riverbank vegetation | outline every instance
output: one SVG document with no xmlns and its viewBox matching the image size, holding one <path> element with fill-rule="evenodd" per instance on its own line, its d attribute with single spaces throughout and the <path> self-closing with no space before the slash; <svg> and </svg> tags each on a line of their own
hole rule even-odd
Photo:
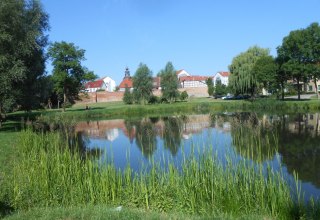
<svg viewBox="0 0 320 220">
<path fill-rule="evenodd" d="M 277 172 L 270 166 L 265 169 L 262 164 L 254 165 L 249 160 L 233 161 L 229 155 L 224 155 L 227 163 L 223 163 L 215 155 L 212 148 L 200 155 L 198 159 L 193 155 L 185 158 L 180 169 L 169 163 L 167 168 L 160 167 L 158 162 L 154 161 L 151 169 L 143 169 L 135 174 L 128 165 L 124 170 L 119 170 L 111 163 L 100 166 L 86 156 L 85 152 L 77 151 L 77 142 L 69 139 L 60 132 L 37 133 L 27 129 L 20 134 L 18 153 L 20 159 L 14 163 L 12 176 L 8 176 L 2 186 L 5 191 L 6 202 L 16 210 L 26 210 L 42 207 L 70 207 L 92 205 L 104 205 L 110 207 L 138 208 L 144 210 L 151 210 L 159 212 L 180 212 L 190 215 L 219 217 L 220 216 L 241 217 L 254 215 L 278 219 L 296 219 L 301 217 L 316 218 L 319 212 L 317 203 L 306 206 L 301 199 L 298 184 L 296 189 L 290 189 L 286 183 L 281 173 Z"/>
</svg>

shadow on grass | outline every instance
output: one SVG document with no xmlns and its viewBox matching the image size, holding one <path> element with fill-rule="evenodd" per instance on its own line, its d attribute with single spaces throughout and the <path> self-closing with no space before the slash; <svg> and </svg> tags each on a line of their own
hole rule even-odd
<svg viewBox="0 0 320 220">
<path fill-rule="evenodd" d="M 11 214 L 14 210 L 14 208 L 6 203 L 2 201 L 0 201 L 0 218 L 2 218 L 6 216 Z"/>
<path fill-rule="evenodd" d="M 91 107 L 88 109 L 83 108 L 73 109 L 67 109 L 66 113 L 67 112 L 84 112 L 88 111 L 90 112 L 91 110 L 95 110 L 108 109 L 105 107 Z"/>
<path fill-rule="evenodd" d="M 300 99 L 300 100 L 296 98 L 285 98 L 284 101 L 310 101 L 310 99 Z"/>
</svg>

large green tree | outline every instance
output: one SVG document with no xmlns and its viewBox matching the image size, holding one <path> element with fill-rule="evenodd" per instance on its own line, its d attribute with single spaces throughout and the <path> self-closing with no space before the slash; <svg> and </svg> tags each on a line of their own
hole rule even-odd
<svg viewBox="0 0 320 220">
<path fill-rule="evenodd" d="M 160 83 L 161 85 L 162 96 L 170 102 L 177 101 L 175 100 L 179 97 L 178 86 L 178 79 L 176 74 L 176 70 L 174 68 L 172 63 L 170 62 L 168 62 L 163 70 L 162 69 L 158 75 L 162 78 L 161 79 Z"/>
<path fill-rule="evenodd" d="M 315 85 L 316 92 L 318 96 L 317 87 L 317 80 L 319 79 L 320 75 L 320 27 L 318 23 L 312 23 L 311 25 L 304 29 L 295 30 L 290 32 L 289 35 L 284 38 L 281 46 L 277 48 L 278 56 L 282 61 L 282 66 L 283 70 L 293 78 L 297 82 L 298 98 L 300 100 L 301 86 L 300 82 L 305 82 L 309 79 L 312 79 Z"/>
<path fill-rule="evenodd" d="M 254 66 L 252 71 L 255 76 L 260 90 L 264 89 L 268 91 L 268 90 L 272 90 L 274 91 L 278 88 L 277 75 L 278 66 L 277 65 L 274 58 L 271 56 L 261 56 L 256 62 Z"/>
<path fill-rule="evenodd" d="M 65 111 L 65 107 L 68 102 L 72 103 L 77 98 L 80 91 L 82 89 L 83 83 L 86 79 L 86 73 L 92 74 L 86 68 L 82 66 L 81 62 L 85 60 L 85 50 L 81 49 L 73 44 L 62 41 L 53 43 L 49 48 L 48 53 L 52 61 L 53 67 L 53 76 L 54 88 L 57 94 L 61 97 L 63 97 L 63 108 Z"/>
<path fill-rule="evenodd" d="M 253 97 L 257 92 L 258 86 L 259 84 L 256 76 L 253 70 L 254 66 L 258 59 L 264 56 L 269 56 L 269 50 L 255 46 L 250 48 L 245 52 L 241 53 L 233 58 L 231 65 L 229 67 L 230 72 L 231 72 L 229 85 L 235 93 L 250 93 Z"/>
<path fill-rule="evenodd" d="M 44 11 L 39 1 L 35 0 L 1 0 L 0 3 L 0 88 L 0 114 L 9 111 L 19 103 L 24 109 L 29 110 L 35 102 L 35 98 L 39 98 L 39 88 L 38 79 L 44 75 L 45 61 L 44 48 L 47 44 L 47 38 L 45 34 L 48 29 L 48 16 Z"/>
<path fill-rule="evenodd" d="M 136 102 L 139 103 L 143 102 L 145 105 L 149 99 L 152 94 L 152 86 L 153 88 L 152 82 L 153 84 L 152 78 L 152 74 L 151 70 L 147 67 L 147 65 L 141 63 L 135 73 L 133 77 L 133 95 Z"/>
</svg>

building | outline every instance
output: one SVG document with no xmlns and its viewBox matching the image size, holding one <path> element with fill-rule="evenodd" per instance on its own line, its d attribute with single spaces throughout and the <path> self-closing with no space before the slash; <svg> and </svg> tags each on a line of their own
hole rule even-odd
<svg viewBox="0 0 320 220">
<path fill-rule="evenodd" d="M 126 67 L 125 71 L 125 75 L 122 81 L 119 86 L 119 91 L 124 92 L 126 88 L 130 89 L 131 90 L 133 89 L 133 85 L 132 78 L 130 75 L 130 72 L 128 67 Z"/>
<path fill-rule="evenodd" d="M 204 76 L 181 76 L 180 78 L 179 76 L 179 81 L 181 89 L 182 88 L 188 88 L 203 87 L 207 87 L 206 82 L 206 80 L 210 77 Z"/>
<path fill-rule="evenodd" d="M 230 73 L 231 72 L 227 72 L 219 71 L 221 72 L 217 72 L 214 76 L 213 79 L 213 83 L 215 87 L 217 82 L 218 81 L 219 81 L 224 85 L 228 86 L 229 79 Z"/>
<path fill-rule="evenodd" d="M 107 88 L 105 83 L 101 78 L 100 80 L 92 81 L 94 82 L 89 82 L 85 84 L 85 90 L 88 92 L 96 92 L 98 90 L 106 90 L 106 88 Z"/>
<path fill-rule="evenodd" d="M 176 73 L 178 78 L 187 76 L 191 76 L 190 75 L 186 70 L 182 69 L 183 70 L 178 70 Z"/>
<path fill-rule="evenodd" d="M 104 82 L 106 86 L 106 89 L 105 90 L 109 92 L 114 92 L 116 88 L 116 82 L 112 79 L 109 77 L 105 77 L 101 79 L 104 81 Z"/>
<path fill-rule="evenodd" d="M 159 77 L 153 77 L 153 90 L 161 90 L 161 78 Z"/>
</svg>

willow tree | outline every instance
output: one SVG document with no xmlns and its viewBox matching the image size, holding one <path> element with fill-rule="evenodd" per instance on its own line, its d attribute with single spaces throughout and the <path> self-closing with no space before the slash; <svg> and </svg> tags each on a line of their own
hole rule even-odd
<svg viewBox="0 0 320 220">
<path fill-rule="evenodd" d="M 258 87 L 259 83 L 256 75 L 253 70 L 256 63 L 261 57 L 269 55 L 269 49 L 262 48 L 255 46 L 250 48 L 245 52 L 241 53 L 237 56 L 233 58 L 232 62 L 229 68 L 231 74 L 229 84 L 232 90 L 237 94 L 241 94 L 248 93 L 254 96 L 257 92 Z"/>
</svg>

